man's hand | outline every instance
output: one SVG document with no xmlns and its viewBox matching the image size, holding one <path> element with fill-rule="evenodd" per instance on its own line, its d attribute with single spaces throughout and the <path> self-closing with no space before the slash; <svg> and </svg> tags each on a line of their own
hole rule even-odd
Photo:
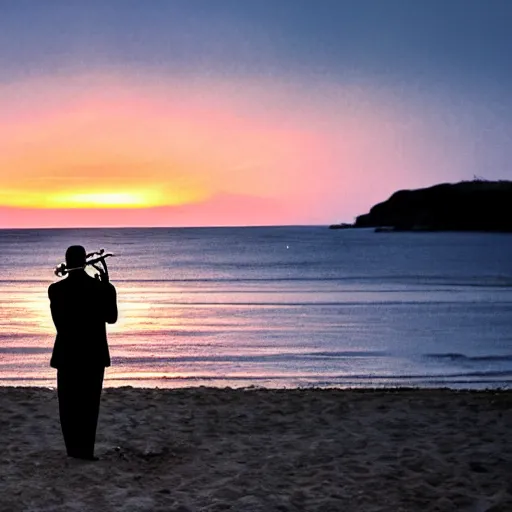
<svg viewBox="0 0 512 512">
<path fill-rule="evenodd" d="M 103 282 L 108 283 L 109 281 L 109 277 L 108 272 L 106 268 L 102 268 L 94 264 L 91 265 L 99 272 L 95 276 L 95 278 Z"/>
</svg>

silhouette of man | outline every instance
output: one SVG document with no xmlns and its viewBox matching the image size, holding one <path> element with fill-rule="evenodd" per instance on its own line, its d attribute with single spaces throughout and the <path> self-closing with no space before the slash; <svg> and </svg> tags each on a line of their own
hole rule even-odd
<svg viewBox="0 0 512 512">
<path fill-rule="evenodd" d="M 83 246 L 75 245 L 69 247 L 66 252 L 66 267 L 69 273 L 66 278 L 50 285 L 48 292 L 52 317 L 57 332 L 50 365 L 57 370 L 57 386 L 61 427 L 68 456 L 88 460 L 97 460 L 94 456 L 94 449 L 101 394 L 105 367 L 110 366 L 110 358 L 106 332 L 106 323 L 115 323 L 118 317 L 116 291 L 114 286 L 108 280 L 108 275 L 96 266 L 100 273 L 100 279 L 93 278 L 85 272 L 86 252 Z"/>
</svg>

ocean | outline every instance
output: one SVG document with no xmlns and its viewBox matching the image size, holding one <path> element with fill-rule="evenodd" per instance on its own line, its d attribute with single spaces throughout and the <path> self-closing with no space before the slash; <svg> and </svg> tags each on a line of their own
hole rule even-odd
<svg viewBox="0 0 512 512">
<path fill-rule="evenodd" d="M 117 255 L 108 260 L 112 283 L 117 287 L 120 316 L 118 323 L 108 327 L 112 366 L 107 370 L 105 386 L 183 387 L 192 386 L 242 387 L 255 386 L 280 388 L 418 386 L 464 388 L 508 387 L 512 382 L 512 234 L 471 233 L 375 233 L 371 230 L 332 230 L 314 227 L 0 230 L 0 385 L 55 386 L 55 371 L 48 366 L 55 333 L 50 314 L 46 288 L 57 278 L 53 272 L 70 244 L 83 244 L 89 252 L 103 247 Z"/>
</svg>

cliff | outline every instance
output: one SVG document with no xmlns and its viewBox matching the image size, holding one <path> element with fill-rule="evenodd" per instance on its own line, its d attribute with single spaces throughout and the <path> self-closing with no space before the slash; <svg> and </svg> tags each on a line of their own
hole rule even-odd
<svg viewBox="0 0 512 512">
<path fill-rule="evenodd" d="M 388 227 L 397 230 L 434 230 L 487 231 L 512 231 L 512 181 L 490 181 L 477 180 L 450 184 L 441 184 L 422 189 L 397 191 L 387 200 L 372 207 L 369 213 L 357 217 L 354 227 Z"/>
</svg>

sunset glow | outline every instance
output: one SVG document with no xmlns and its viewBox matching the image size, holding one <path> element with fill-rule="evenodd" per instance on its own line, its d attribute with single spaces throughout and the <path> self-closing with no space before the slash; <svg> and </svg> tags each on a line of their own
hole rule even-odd
<svg viewBox="0 0 512 512">
<path fill-rule="evenodd" d="M 268 0 L 233 2 L 193 2 L 133 3 L 93 2 L 89 4 L 55 2 L 48 6 L 30 1 L 31 9 L 13 6 L 4 13 L 0 38 L 5 55 L 0 72 L 0 227 L 130 226 L 195 226 L 273 224 L 326 224 L 350 221 L 397 190 L 483 176 L 488 179 L 507 179 L 510 174 L 511 147 L 509 140 L 512 129 L 505 63 L 489 32 L 486 39 L 452 39 L 452 27 L 458 27 L 460 16 L 443 12 L 444 29 L 440 30 L 436 10 L 419 13 L 413 3 L 401 2 L 399 8 L 382 10 L 380 2 L 373 4 L 380 16 L 351 2 L 287 2 L 279 10 Z M 480 7 L 465 19 L 478 34 L 485 17 L 506 19 Z M 475 81 L 476 55 L 486 55 L 484 72 Z M 422 44 L 423 28 L 440 47 Z M 351 19 L 357 20 L 339 27 L 331 21 Z M 65 30 L 55 31 L 56 18 Z M 12 44 L 21 36 L 23 44 Z"/>
<path fill-rule="evenodd" d="M 106 208 L 127 207 L 148 207 L 157 205 L 154 195 L 149 193 L 123 192 L 100 192 L 96 193 L 74 193 L 67 195 L 57 196 L 52 200 L 58 205 L 67 208 L 81 208 L 102 207 Z"/>
<path fill-rule="evenodd" d="M 164 204 L 183 204 L 188 200 L 184 197 L 176 197 L 174 203 L 172 198 L 168 197 L 165 203 L 159 192 L 150 190 L 144 191 L 108 192 L 97 191 L 79 192 L 72 191 L 66 192 L 39 192 L 27 190 L 5 190 L 0 193 L 0 199 L 5 206 L 36 208 L 61 208 L 65 209 L 72 208 L 144 208 L 158 206 Z"/>
</svg>

